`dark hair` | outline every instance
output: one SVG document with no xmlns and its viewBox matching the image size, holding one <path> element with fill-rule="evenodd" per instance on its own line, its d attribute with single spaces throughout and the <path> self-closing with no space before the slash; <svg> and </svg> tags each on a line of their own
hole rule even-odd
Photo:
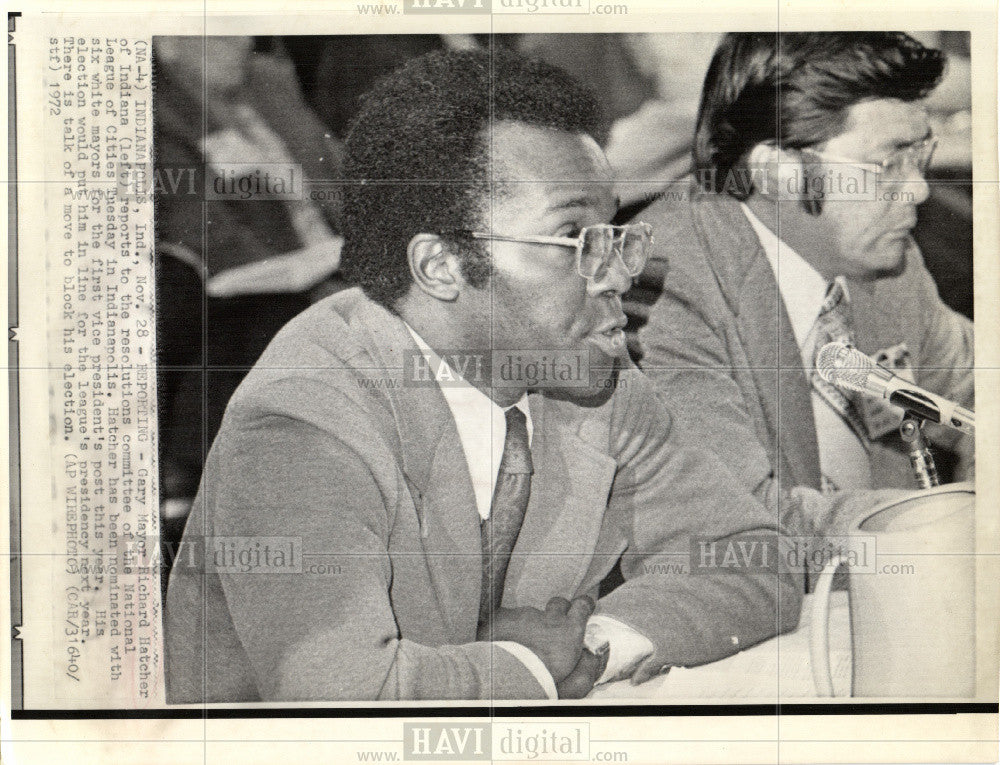
<svg viewBox="0 0 1000 765">
<path fill-rule="evenodd" d="M 944 67 L 944 53 L 924 46 L 902 32 L 865 32 L 835 33 L 812 32 L 808 33 L 729 33 L 722 39 L 712 59 L 703 88 L 696 129 L 694 160 L 699 182 L 706 191 L 725 191 L 742 200 L 749 196 L 754 185 L 745 164 L 747 153 L 757 144 L 770 141 L 785 149 L 799 149 L 818 144 L 843 132 L 848 108 L 865 99 L 894 98 L 909 102 L 925 97 L 939 83 Z"/>
<path fill-rule="evenodd" d="M 417 57 L 378 83 L 365 97 L 347 136 L 343 217 L 345 243 L 341 257 L 345 278 L 361 286 L 369 297 L 391 309 L 412 283 L 406 254 L 408 243 L 418 233 L 440 233 L 461 256 L 464 275 L 474 287 L 485 286 L 490 274 L 488 255 L 481 243 L 448 236 L 448 232 L 481 226 L 489 205 L 489 193 L 498 191 L 491 183 L 487 146 L 490 122 L 506 120 L 593 136 L 600 119 L 597 103 L 590 93 L 565 72 L 546 63 L 499 48 L 488 51 L 436 52 Z"/>
</svg>

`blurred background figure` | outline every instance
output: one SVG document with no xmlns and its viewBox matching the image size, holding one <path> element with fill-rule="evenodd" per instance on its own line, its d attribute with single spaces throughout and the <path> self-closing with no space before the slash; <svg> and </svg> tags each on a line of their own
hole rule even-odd
<svg viewBox="0 0 1000 765">
<path fill-rule="evenodd" d="M 310 303 L 311 297 L 337 288 L 335 277 L 342 241 L 338 233 L 338 192 L 332 181 L 339 176 L 342 147 L 306 104 L 293 66 L 276 42 L 266 52 L 249 37 L 158 37 L 154 39 L 155 102 L 154 121 L 157 270 L 161 489 L 166 519 L 182 518 L 197 488 L 205 454 L 213 439 L 229 397 L 278 329 Z M 260 175 L 277 164 L 295 167 L 308 182 L 302 199 L 216 198 L 204 194 L 219 178 L 233 182 Z"/>
<path fill-rule="evenodd" d="M 538 56 L 573 73 L 595 92 L 605 109 L 606 153 L 617 178 L 624 219 L 646 206 L 660 193 L 691 171 L 691 152 L 697 109 L 704 75 L 719 37 L 719 33 L 687 33 L 683 34 L 548 34 L 522 35 L 519 47 L 523 52 Z"/>
<path fill-rule="evenodd" d="M 445 44 L 442 35 L 339 35 L 319 37 L 290 37 L 284 39 L 284 45 L 293 60 L 309 104 L 335 137 L 342 139 L 346 136 L 347 126 L 359 109 L 359 98 L 368 91 L 377 79 L 392 72 L 411 58 L 443 48 Z"/>
<path fill-rule="evenodd" d="M 282 44 L 293 62 L 309 104 L 336 138 L 345 139 L 348 125 L 360 108 L 360 99 L 380 78 L 393 72 L 412 58 L 437 50 L 466 50 L 494 45 L 512 47 L 522 35 L 505 35 L 436 34 L 432 35 L 347 35 L 316 37 L 299 36 L 282 38 Z"/>
<path fill-rule="evenodd" d="M 925 45 L 941 49 L 947 54 L 947 65 L 943 81 L 926 101 L 934 134 L 938 142 L 927 177 L 932 196 L 920 207 L 918 225 L 913 234 L 924 255 L 925 263 L 936 280 L 943 302 L 969 318 L 973 317 L 972 201 L 971 86 L 970 41 L 968 32 L 916 32 L 910 34 Z"/>
</svg>

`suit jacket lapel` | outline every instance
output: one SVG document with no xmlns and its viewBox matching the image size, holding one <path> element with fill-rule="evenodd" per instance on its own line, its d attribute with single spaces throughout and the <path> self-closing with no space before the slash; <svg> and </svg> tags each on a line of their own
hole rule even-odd
<svg viewBox="0 0 1000 765">
<path fill-rule="evenodd" d="M 399 382 L 385 388 L 397 426 L 406 478 L 422 512 L 422 542 L 442 612 L 458 635 L 475 634 L 481 585 L 481 535 L 471 479 L 451 412 L 436 382 L 417 387 L 403 380 L 405 355 L 420 352 L 402 321 L 366 299 L 356 312 L 370 338 L 376 364 Z M 572 404 L 533 394 L 528 399 L 533 422 L 532 457 L 535 467 L 529 504 L 507 574 L 503 606 L 530 605 L 541 608 L 555 592 L 572 598 L 591 564 L 617 464 L 606 452 L 608 422 Z"/>
<path fill-rule="evenodd" d="M 820 487 L 818 448 L 811 402 L 811 389 L 802 368 L 801 355 L 770 264 L 751 225 L 735 201 L 706 194 L 695 207 L 697 227 L 703 238 L 702 244 L 723 295 L 737 319 L 737 329 L 755 382 L 773 446 L 781 456 L 780 470 L 788 475 L 778 475 L 783 486 L 805 485 Z"/>
<path fill-rule="evenodd" d="M 481 587 L 481 543 L 480 526 L 470 474 L 452 414 L 437 383 L 432 380 L 416 384 L 404 378 L 407 359 L 420 352 L 403 322 L 376 304 L 366 301 L 357 312 L 370 337 L 376 363 L 398 382 L 386 389 L 400 439 L 403 469 L 420 515 L 421 541 L 443 615 L 460 635 L 475 634 Z"/>
<path fill-rule="evenodd" d="M 616 468 L 615 460 L 594 443 L 607 443 L 607 423 L 600 417 L 562 417 L 559 408 L 575 405 L 570 402 L 557 402 L 534 393 L 529 399 L 534 429 L 532 456 L 535 467 L 528 509 L 509 567 L 503 605 L 544 607 L 549 598 L 556 594 L 571 598 L 575 595 L 591 563 L 603 520 Z"/>
</svg>

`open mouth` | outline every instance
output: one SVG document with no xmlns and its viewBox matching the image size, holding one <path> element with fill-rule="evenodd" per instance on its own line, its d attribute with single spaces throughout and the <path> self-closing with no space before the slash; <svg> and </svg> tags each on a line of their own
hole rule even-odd
<svg viewBox="0 0 1000 765">
<path fill-rule="evenodd" d="M 623 357 L 625 355 L 627 346 L 626 341 L 626 336 L 624 330 L 624 323 L 617 323 L 602 331 L 595 332 L 590 336 L 595 345 L 607 356 L 611 358 Z"/>
<path fill-rule="evenodd" d="M 608 338 L 610 343 L 616 347 L 624 347 L 626 343 L 626 339 L 624 329 L 620 327 L 615 327 L 600 333 L 604 336 Z"/>
</svg>

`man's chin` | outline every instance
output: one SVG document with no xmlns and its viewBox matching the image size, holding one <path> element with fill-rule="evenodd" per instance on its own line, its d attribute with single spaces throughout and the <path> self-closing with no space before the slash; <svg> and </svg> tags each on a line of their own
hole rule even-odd
<svg viewBox="0 0 1000 765">
<path fill-rule="evenodd" d="M 884 266 L 876 271 L 873 278 L 884 278 L 901 275 L 906 268 L 906 253 L 912 242 L 912 238 L 907 234 L 892 240 L 891 244 L 887 244 L 885 252 L 885 256 L 882 260 Z"/>
<path fill-rule="evenodd" d="M 906 268 L 907 252 L 912 243 L 912 239 L 908 234 L 890 238 L 883 242 L 876 252 L 871 254 L 867 261 L 868 266 L 862 273 L 854 275 L 858 281 L 872 281 L 901 275 Z"/>
<path fill-rule="evenodd" d="M 571 384 L 555 384 L 538 387 L 546 396 L 560 400 L 572 401 L 582 406 L 599 406 L 606 402 L 613 394 L 618 385 L 619 373 L 621 366 L 621 361 L 617 359 L 607 359 L 599 362 L 592 356 L 592 365 L 587 379 L 575 381 Z"/>
</svg>

